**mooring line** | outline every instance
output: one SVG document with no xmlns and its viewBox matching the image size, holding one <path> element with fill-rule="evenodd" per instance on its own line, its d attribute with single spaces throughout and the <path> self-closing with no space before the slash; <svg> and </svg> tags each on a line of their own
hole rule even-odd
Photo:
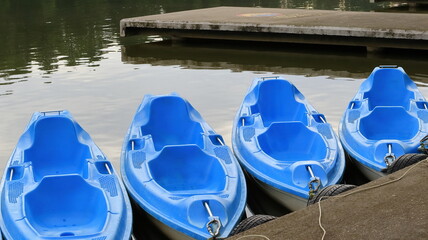
<svg viewBox="0 0 428 240">
<path fill-rule="evenodd" d="M 268 240 L 270 240 L 267 236 L 263 235 L 245 235 L 243 236 L 242 236 L 236 239 L 237 240 L 238 240 L 250 237 L 258 237 Z"/>
</svg>

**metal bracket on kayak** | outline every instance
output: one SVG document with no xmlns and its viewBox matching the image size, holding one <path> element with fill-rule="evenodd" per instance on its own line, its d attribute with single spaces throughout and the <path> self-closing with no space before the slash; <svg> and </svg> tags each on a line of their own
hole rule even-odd
<svg viewBox="0 0 428 240">
<path fill-rule="evenodd" d="M 317 193 L 320 188 L 322 184 L 322 183 L 319 177 L 316 177 L 314 174 L 311 166 L 308 166 L 306 167 L 308 171 L 311 176 L 311 180 L 308 184 L 309 188 L 309 197 L 310 199 Z"/>
<path fill-rule="evenodd" d="M 217 140 L 223 147 L 225 145 L 222 140 L 218 137 L 217 136 Z"/>
<path fill-rule="evenodd" d="M 398 68 L 398 65 L 379 65 L 379 68 Z"/>
<path fill-rule="evenodd" d="M 14 172 L 14 170 L 12 167 L 10 171 L 9 181 L 12 181 Z"/>
<path fill-rule="evenodd" d="M 207 211 L 209 216 L 209 220 L 206 225 L 207 230 L 213 238 L 216 238 L 219 234 L 221 226 L 221 222 L 219 218 L 219 217 L 213 215 L 213 214 L 209 206 L 208 202 L 204 202 L 204 205 Z"/>
<path fill-rule="evenodd" d="M 393 162 L 394 162 L 396 158 L 393 152 L 392 151 L 392 146 L 391 144 L 387 144 L 388 150 L 388 154 L 387 152 L 384 158 L 384 160 L 388 168 Z"/>
<path fill-rule="evenodd" d="M 48 115 L 53 114 L 61 115 L 61 112 L 64 110 L 56 110 L 52 111 L 47 111 L 41 112 L 43 115 L 44 116 Z"/>
<path fill-rule="evenodd" d="M 423 153 L 428 154 L 428 135 L 424 137 L 420 140 L 420 146 L 418 147 L 418 151 L 422 152 Z"/>
<path fill-rule="evenodd" d="M 112 174 L 111 170 L 108 164 L 106 163 L 105 162 L 105 166 L 109 175 L 113 175 Z"/>
<path fill-rule="evenodd" d="M 265 81 L 263 80 L 273 79 L 277 79 L 280 77 L 278 76 L 272 76 L 270 77 L 261 77 L 262 80 Z"/>
</svg>

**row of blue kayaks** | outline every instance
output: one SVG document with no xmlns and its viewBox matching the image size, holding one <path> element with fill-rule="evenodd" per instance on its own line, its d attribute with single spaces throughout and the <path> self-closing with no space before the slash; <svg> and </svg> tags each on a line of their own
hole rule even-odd
<svg viewBox="0 0 428 240">
<path fill-rule="evenodd" d="M 83 239 L 88 240 L 131 239 L 132 213 L 129 199 L 145 212 L 156 226 L 172 239 L 203 239 L 227 237 L 245 214 L 247 191 L 243 170 L 257 182 L 266 193 L 292 211 L 305 207 L 310 195 L 325 187 L 339 183 L 343 178 L 345 166 L 345 152 L 350 155 L 369 178 L 374 179 L 385 174 L 385 170 L 401 155 L 416 152 L 422 138 L 428 134 L 428 104 L 415 85 L 400 67 L 378 67 L 363 83 L 346 110 L 339 128 L 339 140 L 325 116 L 314 109 L 299 90 L 290 82 L 279 78 L 262 78 L 254 80 L 238 111 L 233 126 L 232 143 L 234 155 L 226 145 L 224 139 L 209 126 L 191 104 L 176 94 L 158 96 L 146 95 L 136 113 L 124 141 L 121 156 L 121 180 L 111 163 L 67 111 L 45 112 L 35 113 L 18 143 L 6 167 L 1 184 L 1 230 L 5 239 Z"/>
</svg>

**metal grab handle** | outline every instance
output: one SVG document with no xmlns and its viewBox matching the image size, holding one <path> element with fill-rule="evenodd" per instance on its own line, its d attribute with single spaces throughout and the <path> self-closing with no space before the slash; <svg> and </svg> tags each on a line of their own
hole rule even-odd
<svg viewBox="0 0 428 240">
<path fill-rule="evenodd" d="M 379 65 L 379 68 L 398 68 L 398 65 Z"/>
<path fill-rule="evenodd" d="M 261 77 L 261 78 L 263 81 L 269 79 L 277 79 L 280 77 L 278 76 L 273 76 L 269 77 Z"/>
<path fill-rule="evenodd" d="M 46 114 L 57 113 L 59 114 L 57 115 L 61 115 L 61 112 L 64 110 L 54 110 L 52 111 L 46 111 L 40 112 L 44 115 L 42 116 L 46 116 Z"/>
<path fill-rule="evenodd" d="M 221 222 L 219 218 L 213 215 L 213 214 L 209 206 L 208 202 L 204 202 L 204 205 L 208 213 L 209 217 L 210 220 L 207 222 L 206 226 L 207 230 L 213 238 L 216 238 L 219 234 L 221 226 Z"/>
<path fill-rule="evenodd" d="M 217 138 L 218 142 L 223 146 L 225 145 L 222 140 L 218 137 Z"/>
<path fill-rule="evenodd" d="M 13 178 L 14 170 L 12 167 L 10 171 L 9 181 L 11 181 Z"/>
<path fill-rule="evenodd" d="M 384 160 L 388 168 L 393 162 L 394 162 L 396 158 L 394 153 L 392 151 L 392 144 L 387 144 L 388 148 L 388 153 L 385 155 Z"/>
<path fill-rule="evenodd" d="M 110 176 L 111 174 L 112 176 L 112 173 L 108 164 L 106 163 L 105 162 L 105 166 Z"/>
<path fill-rule="evenodd" d="M 320 188 L 322 184 L 320 178 L 315 176 L 311 167 L 312 166 L 308 166 L 306 167 L 308 171 L 311 176 L 311 180 L 308 184 L 309 190 L 309 197 L 310 199 L 317 193 Z"/>
</svg>

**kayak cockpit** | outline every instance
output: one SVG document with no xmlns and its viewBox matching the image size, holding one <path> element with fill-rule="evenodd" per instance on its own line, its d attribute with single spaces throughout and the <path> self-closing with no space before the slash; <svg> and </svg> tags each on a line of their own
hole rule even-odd
<svg viewBox="0 0 428 240">
<path fill-rule="evenodd" d="M 94 233 L 101 232 L 105 224 L 107 216 L 107 204 L 102 191 L 90 185 L 80 175 L 67 175 L 65 176 L 48 176 L 43 178 L 37 188 L 27 194 L 24 209 L 27 218 L 32 226 L 41 236 L 46 237 L 71 236 L 80 236 L 89 235 Z"/>
<path fill-rule="evenodd" d="M 197 145 L 183 145 L 181 146 L 168 146 L 164 148 L 158 156 L 149 162 L 148 168 L 154 181 L 158 183 L 164 189 L 171 193 L 178 194 L 209 194 L 221 192 L 225 189 L 225 181 L 226 175 L 218 159 L 205 153 Z"/>
<path fill-rule="evenodd" d="M 185 102 L 181 98 L 174 96 L 168 96 L 166 97 L 153 99 L 149 109 L 147 109 L 149 118 L 145 124 L 141 126 L 142 135 L 150 134 L 153 140 L 154 146 L 156 151 L 161 150 L 164 146 L 169 145 L 196 144 L 202 149 L 204 146 L 202 135 L 203 131 L 201 124 L 191 119 Z"/>
<path fill-rule="evenodd" d="M 298 121 L 301 122 L 306 126 L 308 122 L 307 115 L 307 110 L 304 104 L 297 100 L 302 97 L 299 91 L 290 83 L 286 81 L 272 80 L 261 82 L 259 87 L 258 94 L 256 97 L 256 102 L 250 106 L 251 114 L 255 114 L 259 113 L 262 119 L 264 127 L 268 127 L 272 122 Z"/>
<path fill-rule="evenodd" d="M 327 154 L 327 147 L 321 135 L 309 129 L 301 122 L 283 122 L 279 123 L 277 122 L 271 124 L 267 130 L 258 136 L 258 140 L 261 150 L 271 157 L 279 161 L 285 161 L 292 162 L 308 160 L 319 161 L 325 159 Z"/>
<path fill-rule="evenodd" d="M 409 110 L 410 104 L 410 100 L 415 98 L 415 93 L 409 90 L 409 89 L 413 83 L 407 78 L 405 76 L 399 69 L 386 69 L 386 71 L 377 71 L 371 76 L 372 78 L 370 89 L 363 94 L 363 98 L 368 100 L 368 106 L 370 111 L 379 106 L 402 106 L 406 111 Z"/>
<path fill-rule="evenodd" d="M 399 106 L 395 107 L 391 106 L 387 107 L 381 106 L 383 107 L 377 106 L 366 116 L 360 119 L 359 130 L 362 135 L 369 140 L 384 140 L 388 139 L 403 140 L 407 140 L 411 139 L 418 133 L 419 129 L 419 122 L 417 118 L 409 114 L 403 107 Z"/>
<path fill-rule="evenodd" d="M 34 179 L 38 183 L 43 177 L 51 175 L 73 174 L 77 174 L 87 179 L 88 171 L 88 164 L 86 160 L 91 158 L 91 154 L 88 146 L 79 142 L 73 122 L 67 118 L 57 117 L 59 118 L 43 118 L 36 122 L 34 129 L 33 143 L 30 148 L 29 148 L 24 151 L 25 157 L 25 162 L 31 162 Z"/>
</svg>

